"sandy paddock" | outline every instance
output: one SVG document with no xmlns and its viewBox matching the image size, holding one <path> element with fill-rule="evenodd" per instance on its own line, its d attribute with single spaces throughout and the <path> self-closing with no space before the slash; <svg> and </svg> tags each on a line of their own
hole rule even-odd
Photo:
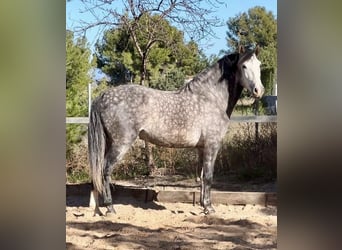
<svg viewBox="0 0 342 250">
<path fill-rule="evenodd" d="M 131 197 L 125 197 L 115 200 L 116 215 L 108 217 L 93 216 L 93 208 L 85 206 L 74 206 L 70 205 L 66 207 L 66 249 L 277 249 L 277 208 L 273 206 L 269 207 L 257 205 L 229 205 L 215 204 L 216 214 L 204 216 L 201 206 L 184 203 L 170 203 L 137 201 Z M 106 208 L 101 208 L 104 213 Z"/>
</svg>

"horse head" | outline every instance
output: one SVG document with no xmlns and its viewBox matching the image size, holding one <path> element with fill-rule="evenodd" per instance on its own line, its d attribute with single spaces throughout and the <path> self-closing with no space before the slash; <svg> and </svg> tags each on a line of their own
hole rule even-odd
<svg viewBox="0 0 342 250">
<path fill-rule="evenodd" d="M 255 98 L 261 98 L 264 93 L 264 87 L 261 81 L 261 77 L 260 68 L 261 63 L 257 57 L 259 53 L 259 46 L 257 46 L 255 50 L 250 51 L 246 51 L 241 45 L 238 52 L 239 58 L 237 63 L 237 67 L 240 73 L 240 81 L 241 85 L 247 89 Z"/>
</svg>

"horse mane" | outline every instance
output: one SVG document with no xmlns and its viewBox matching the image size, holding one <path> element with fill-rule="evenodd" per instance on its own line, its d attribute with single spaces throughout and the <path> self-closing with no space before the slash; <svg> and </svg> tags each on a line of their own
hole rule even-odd
<svg viewBox="0 0 342 250">
<path fill-rule="evenodd" d="M 231 74 L 225 76 L 223 72 L 222 78 L 224 78 L 228 80 L 228 89 L 229 95 L 228 106 L 226 112 L 229 118 L 231 118 L 230 117 L 235 106 L 237 102 L 240 97 L 243 90 L 243 86 L 241 84 L 237 84 L 237 80 L 235 80 L 241 76 L 237 75 L 240 71 L 234 70 L 230 70 Z M 233 67 L 238 67 L 238 65 L 243 63 L 247 60 L 250 59 L 255 52 L 254 50 L 249 50 L 242 54 L 237 53 L 228 55 L 226 56 L 231 58 L 229 60 L 234 62 L 232 66 Z"/>
<path fill-rule="evenodd" d="M 182 92 L 186 91 L 193 92 L 193 88 L 200 85 L 204 82 L 208 82 L 208 77 L 210 77 L 210 73 L 218 67 L 221 72 L 221 76 L 218 81 L 221 82 L 224 80 L 227 80 L 229 85 L 235 82 L 236 72 L 237 66 L 250 58 L 253 54 L 255 50 L 249 50 L 244 53 L 240 54 L 237 52 L 225 55 L 216 62 L 209 67 L 205 69 L 199 73 L 190 81 L 181 86 L 176 92 Z M 230 89 L 235 86 L 230 86 L 229 92 L 232 93 Z"/>
<path fill-rule="evenodd" d="M 192 92 L 193 87 L 199 85 L 209 77 L 209 73 L 211 73 L 212 69 L 214 69 L 216 67 L 217 63 L 214 63 L 214 64 L 201 71 L 201 72 L 196 75 L 195 75 L 193 79 L 187 82 L 180 87 L 177 92 L 182 92 L 187 91 Z"/>
</svg>

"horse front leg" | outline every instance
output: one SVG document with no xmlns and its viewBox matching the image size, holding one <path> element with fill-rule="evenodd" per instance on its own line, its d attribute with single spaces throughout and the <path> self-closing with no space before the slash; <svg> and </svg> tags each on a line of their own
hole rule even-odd
<svg viewBox="0 0 342 250">
<path fill-rule="evenodd" d="M 211 163 L 204 163 L 204 166 L 202 171 L 201 186 L 201 200 L 200 198 L 201 204 L 204 208 L 204 212 L 205 214 L 214 213 L 215 211 L 211 203 L 211 188 L 213 177 L 213 167 Z"/>
<path fill-rule="evenodd" d="M 207 214 L 214 213 L 215 211 L 211 203 L 211 188 L 213 180 L 214 166 L 214 165 L 219 147 L 220 146 L 213 146 L 213 147 L 205 149 L 203 152 L 203 166 L 201 176 L 201 196 L 200 198 L 201 204 L 204 208 L 204 213 Z"/>
<path fill-rule="evenodd" d="M 203 150 L 202 148 L 198 148 L 198 164 L 196 168 L 196 182 L 200 182 L 202 178 L 202 174 L 203 162 Z M 201 203 L 202 205 L 202 200 Z M 201 196 L 202 198 L 202 195 Z"/>
</svg>

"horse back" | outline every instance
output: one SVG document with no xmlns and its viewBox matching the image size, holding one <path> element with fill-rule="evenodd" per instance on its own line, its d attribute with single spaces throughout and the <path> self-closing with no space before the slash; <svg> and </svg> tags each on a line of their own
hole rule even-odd
<svg viewBox="0 0 342 250">
<path fill-rule="evenodd" d="M 101 114 L 108 130 L 114 134 L 117 134 L 119 129 L 127 131 L 129 129 L 134 130 L 140 138 L 149 141 L 154 144 L 171 147 L 192 147 L 199 144 L 204 135 L 217 134 L 217 130 L 222 130 L 222 119 L 223 112 L 214 108 L 206 99 L 192 93 L 173 91 L 162 91 L 153 89 L 138 85 L 122 85 L 111 89 L 101 95 L 99 102 L 102 111 Z"/>
</svg>

